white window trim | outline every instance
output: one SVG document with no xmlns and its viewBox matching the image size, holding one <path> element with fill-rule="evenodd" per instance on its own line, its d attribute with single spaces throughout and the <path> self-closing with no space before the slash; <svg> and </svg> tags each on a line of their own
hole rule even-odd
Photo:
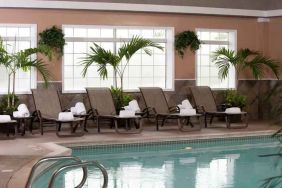
<svg viewBox="0 0 282 188">
<path fill-rule="evenodd" d="M 166 42 L 166 44 L 171 44 L 170 48 L 166 47 L 166 58 L 169 59 L 167 62 L 172 62 L 167 64 L 166 70 L 171 75 L 167 75 L 166 78 L 172 78 L 167 80 L 166 79 L 166 84 L 172 85 L 171 86 L 171 88 L 167 89 L 162 89 L 165 91 L 175 91 L 175 53 L 174 40 L 175 28 L 173 27 L 165 27 L 143 26 L 124 26 L 104 25 L 70 25 L 66 24 L 62 25 L 62 30 L 63 30 L 67 27 L 84 28 L 99 28 L 97 29 L 105 28 L 118 29 L 122 28 L 129 29 L 127 28 L 134 29 L 164 29 L 172 32 L 166 35 L 169 35 L 173 37 L 167 37 L 165 39 L 147 38 L 155 42 Z M 124 42 L 129 41 L 132 39 L 130 38 L 114 39 L 110 38 L 87 38 L 87 41 L 85 38 L 75 37 L 65 37 L 67 43 L 68 41 L 73 42 L 89 42 L 93 41 L 97 42 Z M 64 66 L 64 55 L 62 58 L 62 93 L 86 93 L 86 90 L 65 90 L 64 87 L 64 71 L 65 73 Z M 137 89 L 124 89 L 125 92 L 134 93 L 134 92 L 138 92 L 141 90 Z M 171 41 L 166 40 L 169 38 L 171 38 Z M 169 52 L 170 50 L 171 48 L 171 52 Z"/>
<path fill-rule="evenodd" d="M 0 23 L 0 26 L 9 27 L 29 27 L 33 28 L 31 30 L 31 46 L 35 48 L 37 47 L 37 24 L 19 23 L 20 24 L 15 23 L 11 24 L 4 23 Z M 29 89 L 36 89 L 37 87 L 37 72 L 36 70 L 32 68 L 31 72 L 32 71 L 30 79 L 30 84 L 31 88 Z M 31 94 L 31 91 L 19 91 L 21 92 L 16 92 L 17 95 L 26 94 Z M 29 37 L 17 37 L 17 41 L 29 39 Z M 3 37 L 1 36 L 4 41 L 6 40 L 4 39 L 13 40 L 14 40 L 14 37 Z M 1 95 L 3 95 L 7 94 L 7 92 L 0 92 Z M 37 58 L 37 55 L 36 56 Z"/>
<path fill-rule="evenodd" d="M 234 49 L 231 49 L 235 51 L 236 54 L 237 50 L 237 30 L 231 29 L 217 29 L 201 28 L 196 28 L 195 31 L 196 33 L 200 31 L 205 31 L 210 32 L 214 31 L 215 32 L 233 32 L 234 34 L 234 45 L 233 43 Z M 198 62 L 197 55 L 195 55 L 195 80 L 196 86 L 198 85 L 197 76 L 198 69 L 196 68 L 198 68 L 197 63 Z M 227 88 L 211 88 L 212 90 L 216 90 L 223 91 L 229 89 Z M 218 42 L 214 41 L 216 45 L 217 44 L 226 44 L 226 41 Z M 235 83 L 237 79 L 237 75 L 235 70 Z M 234 88 L 231 89 L 237 89 L 237 87 L 236 83 Z M 208 42 L 211 43 L 211 41 Z M 213 41 L 212 42 L 213 44 Z"/>
</svg>

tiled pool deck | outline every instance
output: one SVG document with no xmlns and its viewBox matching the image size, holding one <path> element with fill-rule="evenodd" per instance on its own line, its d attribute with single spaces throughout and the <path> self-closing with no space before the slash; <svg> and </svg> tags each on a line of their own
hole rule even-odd
<svg viewBox="0 0 282 188">
<path fill-rule="evenodd" d="M 177 126 L 165 126 L 165 128 L 159 131 L 155 131 L 155 126 L 151 125 L 145 125 L 143 132 L 139 134 L 130 135 L 126 134 L 117 134 L 112 130 L 106 128 L 102 129 L 102 133 L 98 134 L 96 129 L 90 129 L 90 133 L 85 134 L 83 137 L 67 138 L 58 138 L 54 131 L 47 131 L 42 137 L 36 130 L 33 135 L 27 133 L 24 137 L 18 136 L 12 139 L 8 139 L 3 138 L 0 142 L 0 187 L 19 188 L 24 187 L 24 184 L 27 178 L 31 167 L 39 158 L 52 155 L 69 155 L 71 151 L 64 147 L 57 145 L 58 144 L 69 146 L 96 144 L 123 143 L 150 142 L 155 141 L 193 139 L 227 137 L 232 137 L 256 135 L 267 135 L 272 134 L 281 127 L 270 125 L 266 122 L 251 122 L 248 128 L 244 129 L 227 129 L 222 125 L 218 123 L 214 124 L 220 128 L 204 128 L 200 131 L 190 132 L 180 132 L 177 128 Z"/>
</svg>

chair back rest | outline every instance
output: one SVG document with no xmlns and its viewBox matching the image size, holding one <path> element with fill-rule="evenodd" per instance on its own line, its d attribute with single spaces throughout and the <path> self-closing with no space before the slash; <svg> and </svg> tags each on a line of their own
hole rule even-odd
<svg viewBox="0 0 282 188">
<path fill-rule="evenodd" d="M 140 87 L 140 90 L 145 102 L 146 106 L 146 107 L 155 109 L 157 114 L 163 114 L 171 112 L 169 110 L 169 108 L 168 103 L 166 99 L 165 95 L 162 89 L 158 87 Z"/>
<path fill-rule="evenodd" d="M 193 96 L 195 104 L 198 106 L 203 106 L 205 110 L 205 111 L 210 112 L 215 112 L 217 111 L 217 107 L 214 96 L 213 95 L 211 88 L 207 86 L 193 86 L 195 87 L 190 87 L 191 92 Z"/>
<path fill-rule="evenodd" d="M 33 89 L 32 92 L 33 97 L 36 110 L 39 110 L 43 118 L 52 118 L 57 119 L 60 112 L 62 111 L 60 101 L 57 90 L 48 88 L 49 89 Z"/>
<path fill-rule="evenodd" d="M 94 111 L 95 109 L 98 114 L 99 115 L 117 115 L 113 99 L 112 94 L 109 88 L 86 88 L 86 89 L 91 107 Z"/>
</svg>

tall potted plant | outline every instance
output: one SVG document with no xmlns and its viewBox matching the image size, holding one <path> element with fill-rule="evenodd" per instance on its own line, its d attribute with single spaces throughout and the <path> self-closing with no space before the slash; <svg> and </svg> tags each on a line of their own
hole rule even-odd
<svg viewBox="0 0 282 188">
<path fill-rule="evenodd" d="M 127 43 L 125 43 L 121 46 L 116 54 L 108 50 L 106 50 L 94 43 L 94 47 L 91 47 L 91 51 L 87 55 L 82 61 L 82 65 L 84 66 L 83 73 L 84 78 L 86 75 L 89 67 L 93 64 L 98 65 L 98 70 L 99 74 L 102 79 L 106 79 L 108 77 L 108 73 L 107 66 L 109 65 L 113 67 L 114 72 L 114 76 L 115 84 L 113 89 L 112 87 L 113 94 L 118 93 L 120 94 L 113 97 L 117 100 L 116 103 L 120 103 L 120 101 L 125 102 L 121 105 L 127 105 L 125 103 L 129 97 L 123 94 L 123 79 L 125 70 L 129 63 L 131 58 L 137 51 L 142 50 L 148 55 L 152 55 L 151 47 L 163 50 L 163 47 L 158 44 L 153 42 L 150 40 L 135 36 Z M 118 88 L 118 76 L 120 80 L 120 88 Z M 124 59 L 126 62 L 124 65 L 122 62 Z M 122 92 L 115 92 L 120 90 Z"/>
<path fill-rule="evenodd" d="M 48 70 L 46 65 L 42 59 L 33 58 L 32 56 L 39 53 L 45 55 L 51 60 L 52 56 L 52 54 L 51 50 L 48 46 L 44 45 L 40 45 L 36 48 L 30 48 L 17 52 L 10 54 L 6 51 L 5 47 L 4 47 L 2 39 L 0 41 L 0 65 L 4 65 L 5 69 L 7 70 L 8 76 L 8 89 L 7 94 L 8 92 L 7 103 L 7 109 L 10 109 L 15 107 L 15 79 L 17 71 L 21 70 L 26 71 L 31 70 L 29 69 L 34 68 L 42 75 L 45 85 L 47 86 L 50 75 L 50 73 Z"/>
<path fill-rule="evenodd" d="M 236 53 L 234 50 L 232 50 L 224 48 L 219 49 L 213 53 L 212 57 L 212 61 L 216 64 L 219 69 L 219 78 L 224 79 L 228 76 L 230 68 L 230 67 L 234 67 L 236 71 L 236 86 L 238 89 L 238 80 L 242 71 L 247 70 L 251 71 L 252 74 L 255 79 L 260 79 L 264 76 L 265 72 L 265 69 L 268 69 L 272 71 L 277 78 L 278 79 L 279 79 L 279 75 L 280 67 L 279 62 L 270 58 L 264 56 L 260 53 L 256 51 L 253 51 L 247 48 L 241 49 Z"/>
<path fill-rule="evenodd" d="M 148 55 L 152 55 L 152 51 L 148 48 L 151 47 L 157 48 L 163 50 L 163 47 L 158 44 L 151 41 L 151 40 L 140 38 L 142 37 L 134 36 L 128 43 L 124 43 L 119 49 L 117 54 L 114 53 L 109 50 L 106 50 L 94 43 L 94 47 L 90 47 L 91 50 L 83 60 L 81 65 L 84 65 L 83 74 L 84 78 L 86 75 L 89 67 L 93 64 L 99 65 L 98 66 L 98 70 L 99 74 L 102 79 L 106 79 L 108 76 L 107 64 L 113 67 L 115 79 L 115 87 L 119 87 L 117 85 L 117 75 L 120 79 L 120 87 L 122 91 L 123 89 L 123 78 L 125 70 L 129 63 L 131 58 L 137 51 L 142 50 Z M 125 65 L 121 64 L 123 59 L 127 60 L 126 61 Z"/>
</svg>

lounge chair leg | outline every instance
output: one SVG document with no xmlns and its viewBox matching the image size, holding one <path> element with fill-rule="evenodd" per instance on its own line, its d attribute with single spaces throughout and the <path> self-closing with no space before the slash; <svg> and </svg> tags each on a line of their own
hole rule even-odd
<svg viewBox="0 0 282 188">
<path fill-rule="evenodd" d="M 205 128 L 207 128 L 207 114 L 205 114 L 204 117 Z"/>
<path fill-rule="evenodd" d="M 166 119 L 164 118 L 163 117 L 161 126 L 163 127 Z"/>
<path fill-rule="evenodd" d="M 210 121 L 210 126 L 212 124 L 214 116 L 211 116 Z"/>
<path fill-rule="evenodd" d="M 58 131 L 61 131 L 61 127 L 62 123 L 60 121 L 58 124 Z"/>
<path fill-rule="evenodd" d="M 96 124 L 97 122 L 98 133 L 100 133 L 100 127 L 99 122 L 99 118 L 97 116 Z"/>
<path fill-rule="evenodd" d="M 158 118 L 156 118 L 156 130 L 159 131 L 159 125 Z"/>
<path fill-rule="evenodd" d="M 41 117 L 39 120 L 39 125 L 40 123 L 39 127 L 40 125 L 40 131 L 42 136 L 43 134 L 43 123 Z"/>
<path fill-rule="evenodd" d="M 87 120 L 89 116 L 86 116 L 83 122 L 83 130 L 86 132 L 88 132 L 87 127 Z"/>
<path fill-rule="evenodd" d="M 225 117 L 226 123 L 227 128 L 230 128 L 230 118 L 227 114 Z"/>
</svg>

